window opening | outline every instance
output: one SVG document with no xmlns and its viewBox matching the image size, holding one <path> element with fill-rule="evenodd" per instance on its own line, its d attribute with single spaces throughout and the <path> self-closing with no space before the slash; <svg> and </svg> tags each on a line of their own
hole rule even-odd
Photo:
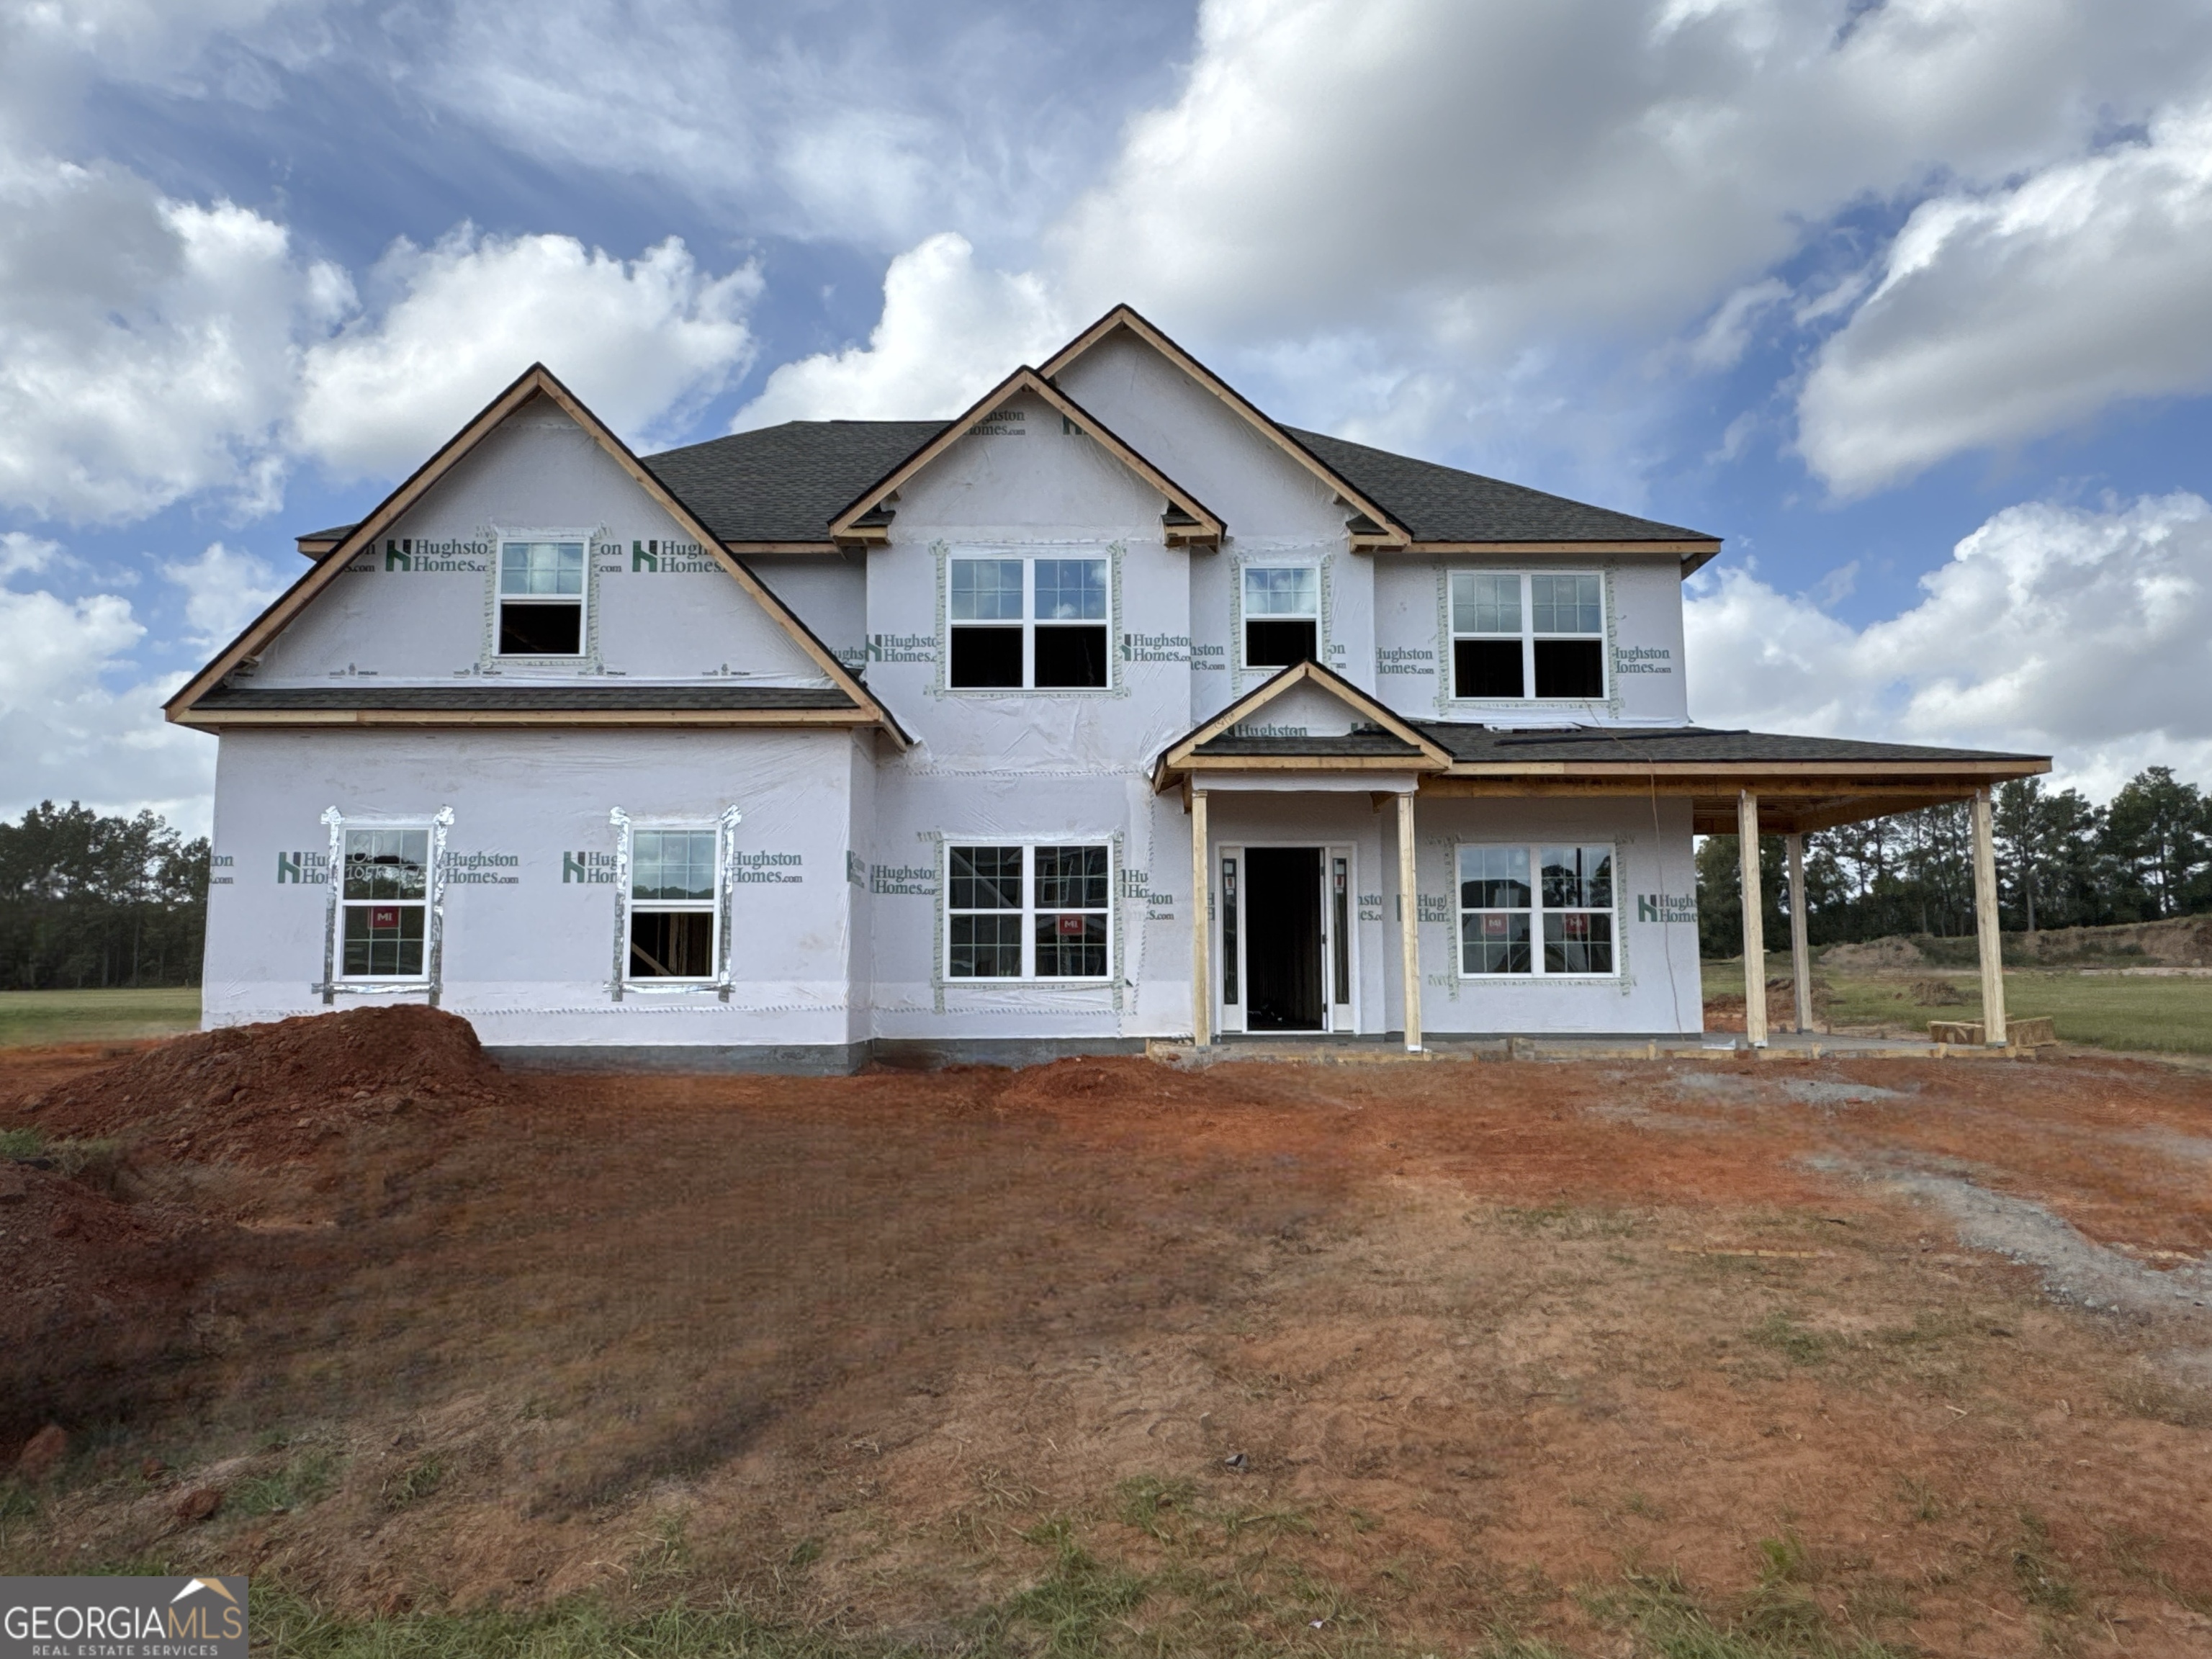
<svg viewBox="0 0 2212 1659">
<path fill-rule="evenodd" d="M 631 853 L 631 909 L 627 974 L 632 979 L 709 980 L 714 973 L 719 870 L 717 831 L 712 830 L 635 830 Z"/>
<path fill-rule="evenodd" d="M 1458 848 L 1462 975 L 1609 975 L 1614 972 L 1613 848 L 1610 845 L 1468 846 Z"/>
<path fill-rule="evenodd" d="M 1280 667 L 1318 658 L 1318 570 L 1314 567 L 1247 567 L 1243 573 L 1243 659 L 1247 667 Z"/>
<path fill-rule="evenodd" d="M 957 979 L 1103 979 L 1109 974 L 1110 857 L 1105 844 L 1061 846 L 949 846 L 947 851 L 948 977 Z"/>
<path fill-rule="evenodd" d="M 350 978 L 424 978 L 431 831 L 422 829 L 348 830 L 344 831 L 342 975 Z"/>
<path fill-rule="evenodd" d="M 1464 699 L 1596 699 L 1605 696 L 1602 578 L 1594 574 L 1536 574 L 1457 572 L 1450 579 L 1453 696 Z"/>
<path fill-rule="evenodd" d="M 949 624 L 949 684 L 955 689 L 1097 689 L 1109 685 L 1109 562 L 1103 558 L 957 558 L 950 561 Z"/>
<path fill-rule="evenodd" d="M 499 574 L 498 655 L 580 656 L 584 650 L 585 544 L 580 541 L 506 542 L 501 544 Z"/>
</svg>

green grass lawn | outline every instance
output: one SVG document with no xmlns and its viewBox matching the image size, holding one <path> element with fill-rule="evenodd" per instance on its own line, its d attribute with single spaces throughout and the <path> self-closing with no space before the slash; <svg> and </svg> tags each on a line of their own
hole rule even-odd
<svg viewBox="0 0 2212 1659">
<path fill-rule="evenodd" d="M 2134 976 L 2056 969 L 2011 969 L 2005 972 L 2008 1013 L 2014 1018 L 2051 1017 L 2061 1041 L 2121 1050 L 2212 1054 L 2212 977 Z M 1815 962 L 1814 975 L 1821 1018 L 1834 1029 L 1885 1025 L 1925 1034 L 1929 1020 L 1978 1020 L 1982 1013 L 1978 974 L 1938 968 L 1856 974 L 1824 971 Z M 1737 961 L 1705 963 L 1705 989 L 1719 995 L 1740 991 L 1742 978 Z M 1787 991 L 1769 992 L 1769 1018 L 1786 1027 L 1791 1006 Z M 1788 977 L 1792 969 L 1786 953 L 1769 957 L 1769 979 Z"/>
<path fill-rule="evenodd" d="M 128 989 L 0 992 L 0 1047 L 120 1040 L 171 1036 L 198 1029 L 201 995 L 198 987 Z"/>
</svg>

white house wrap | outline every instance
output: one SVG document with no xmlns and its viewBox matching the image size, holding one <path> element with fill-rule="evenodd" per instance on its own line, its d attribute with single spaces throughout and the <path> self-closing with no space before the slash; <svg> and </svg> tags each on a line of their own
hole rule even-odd
<svg viewBox="0 0 2212 1659">
<path fill-rule="evenodd" d="M 467 1018 L 503 1055 L 535 1061 L 844 1069 L 884 1048 L 1003 1058 L 1285 1030 L 1403 1041 L 1499 1032 L 1694 1033 L 1702 1028 L 1692 839 L 1751 811 L 1764 831 L 1787 834 L 1973 793 L 2045 766 L 2039 758 L 1705 730 L 1687 720 L 1680 580 L 1718 550 L 1714 538 L 1276 425 L 1125 307 L 951 422 L 794 422 L 639 459 L 544 369 L 534 367 L 362 522 L 301 538 L 311 569 L 171 702 L 171 719 L 221 733 L 204 1017 L 217 1024 L 416 996 Z"/>
</svg>

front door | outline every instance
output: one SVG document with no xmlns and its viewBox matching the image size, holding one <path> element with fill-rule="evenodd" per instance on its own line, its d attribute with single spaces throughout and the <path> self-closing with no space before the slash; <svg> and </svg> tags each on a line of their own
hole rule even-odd
<svg viewBox="0 0 2212 1659">
<path fill-rule="evenodd" d="M 1219 849 L 1219 1030 L 1231 1032 L 1313 1032 L 1353 1030 L 1350 847 L 1224 846 Z"/>
</svg>

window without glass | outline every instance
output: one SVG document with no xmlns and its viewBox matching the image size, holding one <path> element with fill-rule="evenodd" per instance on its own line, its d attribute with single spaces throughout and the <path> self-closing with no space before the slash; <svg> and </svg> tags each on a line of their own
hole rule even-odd
<svg viewBox="0 0 2212 1659">
<path fill-rule="evenodd" d="M 635 979 L 709 980 L 714 976 L 720 868 L 717 832 L 712 829 L 633 831 L 629 977 Z"/>
<path fill-rule="evenodd" d="M 1103 558 L 957 558 L 950 561 L 949 684 L 956 689 L 1102 689 L 1109 684 L 1109 562 Z"/>
<path fill-rule="evenodd" d="M 342 896 L 342 974 L 348 978 L 421 978 L 424 974 L 430 833 L 426 828 L 345 830 Z"/>
<path fill-rule="evenodd" d="M 506 542 L 501 544 L 499 573 L 498 653 L 502 655 L 572 656 L 583 653 L 586 547 L 582 541 Z"/>
<path fill-rule="evenodd" d="M 1450 578 L 1453 696 L 1464 699 L 1597 699 L 1605 696 L 1602 580 L 1596 574 L 1539 574 L 1458 572 Z"/>
<path fill-rule="evenodd" d="M 1247 667 L 1282 667 L 1318 658 L 1318 570 L 1312 567 L 1246 567 L 1243 574 L 1243 661 Z"/>
<path fill-rule="evenodd" d="M 947 850 L 948 976 L 964 979 L 1103 979 L 1109 974 L 1110 850 L 1104 845 L 1038 846 L 950 846 Z"/>
<path fill-rule="evenodd" d="M 1606 845 L 1491 846 L 1459 848 L 1462 972 L 1464 975 L 1609 975 L 1614 972 L 1613 848 Z"/>
</svg>

